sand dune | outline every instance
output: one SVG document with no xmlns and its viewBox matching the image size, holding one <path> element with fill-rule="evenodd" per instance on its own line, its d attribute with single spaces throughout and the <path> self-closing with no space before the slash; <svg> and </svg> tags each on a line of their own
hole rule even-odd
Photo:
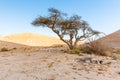
<svg viewBox="0 0 120 80">
<path fill-rule="evenodd" d="M 38 34 L 30 33 L 24 33 L 20 34 L 14 34 L 6 36 L 0 37 L 0 40 L 5 41 L 16 43 L 21 44 L 32 46 L 50 46 L 58 44 L 65 44 L 58 38 L 52 37 Z"/>
</svg>

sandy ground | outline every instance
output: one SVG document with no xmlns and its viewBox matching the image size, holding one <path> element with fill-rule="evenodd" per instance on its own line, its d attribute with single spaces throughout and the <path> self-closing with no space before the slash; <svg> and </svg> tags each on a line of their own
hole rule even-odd
<svg viewBox="0 0 120 80">
<path fill-rule="evenodd" d="M 0 52 L 0 80 L 120 80 L 120 61 L 117 61 L 112 59 L 108 57 L 100 57 L 93 55 L 76 55 L 64 53 L 59 50 L 55 48 L 40 48 L 40 49 L 32 51 L 17 51 L 17 50 L 6 52 Z M 92 63 L 88 61 L 85 61 L 84 63 L 84 59 L 90 58 L 88 57 L 98 60 L 98 59 L 103 61 L 103 63 L 102 64 L 98 63 Z"/>
</svg>

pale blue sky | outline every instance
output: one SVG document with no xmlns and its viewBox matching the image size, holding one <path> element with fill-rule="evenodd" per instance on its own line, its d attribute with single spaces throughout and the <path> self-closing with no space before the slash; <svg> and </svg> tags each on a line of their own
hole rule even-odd
<svg viewBox="0 0 120 80">
<path fill-rule="evenodd" d="M 50 30 L 46 28 L 40 28 L 34 27 L 31 23 L 34 19 L 40 16 L 40 15 L 45 16 L 49 13 L 47 13 L 48 8 L 55 8 L 59 10 L 69 14 L 70 15 L 74 14 L 78 14 L 78 15 L 82 16 L 82 19 L 87 21 L 93 29 L 98 30 L 107 34 L 108 34 L 117 30 L 120 29 L 120 0 L 0 0 L 0 35 L 6 35 L 10 34 L 27 32 L 31 32 L 48 35 L 55 36 L 55 34 Z"/>
</svg>

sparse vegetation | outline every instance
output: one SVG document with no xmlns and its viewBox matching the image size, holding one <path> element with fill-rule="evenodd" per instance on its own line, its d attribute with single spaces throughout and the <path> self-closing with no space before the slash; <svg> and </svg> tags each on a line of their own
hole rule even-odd
<svg viewBox="0 0 120 80">
<path fill-rule="evenodd" d="M 11 51 L 10 53 L 12 57 L 14 55 L 15 54 Z"/>
<path fill-rule="evenodd" d="M 80 44 L 80 49 L 82 53 L 92 54 L 91 53 L 91 51 L 89 47 L 85 44 L 81 45 Z"/>
<path fill-rule="evenodd" d="M 12 49 L 16 50 L 18 48 L 15 47 Z"/>
<path fill-rule="evenodd" d="M 120 49 L 119 48 L 115 49 L 117 48 L 113 48 L 113 53 L 120 54 Z"/>
<path fill-rule="evenodd" d="M 69 53 L 74 54 L 79 54 L 80 52 L 80 50 L 76 48 L 69 51 L 71 52 Z"/>
<path fill-rule="evenodd" d="M 8 51 L 8 48 L 4 47 L 2 48 L 1 49 L 2 52 Z"/>
<path fill-rule="evenodd" d="M 54 62 L 52 62 L 49 64 L 48 65 L 49 68 L 53 67 Z"/>
<path fill-rule="evenodd" d="M 102 55 L 105 56 L 111 56 L 112 54 L 110 50 L 105 50 L 107 51 L 104 51 Z"/>
<path fill-rule="evenodd" d="M 62 45 L 59 44 L 57 44 L 50 47 L 57 48 L 61 48 L 65 46 L 61 44 Z"/>
<path fill-rule="evenodd" d="M 116 60 L 120 60 L 120 56 L 114 56 L 113 58 Z"/>
<path fill-rule="evenodd" d="M 81 48 L 80 46 L 81 51 L 85 52 L 83 53 L 95 54 L 105 56 L 110 56 L 111 54 L 110 47 L 109 47 L 100 41 L 92 41 L 88 43 L 84 45 L 83 44 Z"/>
</svg>

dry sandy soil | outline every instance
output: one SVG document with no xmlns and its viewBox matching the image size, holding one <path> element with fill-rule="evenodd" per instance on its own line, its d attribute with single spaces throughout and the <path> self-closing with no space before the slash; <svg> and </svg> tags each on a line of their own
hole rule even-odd
<svg viewBox="0 0 120 80">
<path fill-rule="evenodd" d="M 6 52 L 0 52 L 0 80 L 120 80 L 120 61 L 117 61 L 112 59 L 108 57 L 100 57 L 93 55 L 86 55 L 84 54 L 80 55 L 76 55 L 72 54 L 64 53 L 59 49 L 53 48 L 40 48 L 36 50 L 29 51 L 30 49 L 27 51 L 17 51 L 17 50 Z M 102 59 L 103 63 L 102 64 L 94 62 L 90 63 L 89 58 L 91 58 L 94 60 L 101 61 Z"/>
<path fill-rule="evenodd" d="M 30 47 L 22 44 L 14 43 L 3 41 L 0 42 L 1 48 L 6 47 L 10 50 L 6 52 L 0 52 L 0 80 L 120 80 L 120 62 L 119 60 L 115 60 L 109 57 L 102 57 L 93 55 L 81 54 L 80 55 L 64 53 L 63 51 L 64 47 L 59 47 L 61 46 L 55 47 L 50 47 L 46 48 L 40 47 Z M 53 44 L 55 41 L 51 40 L 54 42 L 50 42 L 51 38 L 47 39 L 46 41 Z M 20 39 L 20 38 L 18 39 L 14 37 L 14 39 L 20 40 L 22 40 L 25 38 Z M 13 39 L 9 37 L 9 40 Z M 43 36 L 41 41 L 44 39 Z M 41 45 L 42 46 L 43 46 L 42 42 Z M 48 45 L 47 42 L 46 44 Z M 24 42 L 23 40 L 22 42 Z M 102 64 L 101 62 L 102 60 Z M 30 38 L 30 35 L 29 36 Z M 13 49 L 14 48 L 16 49 Z"/>
</svg>

